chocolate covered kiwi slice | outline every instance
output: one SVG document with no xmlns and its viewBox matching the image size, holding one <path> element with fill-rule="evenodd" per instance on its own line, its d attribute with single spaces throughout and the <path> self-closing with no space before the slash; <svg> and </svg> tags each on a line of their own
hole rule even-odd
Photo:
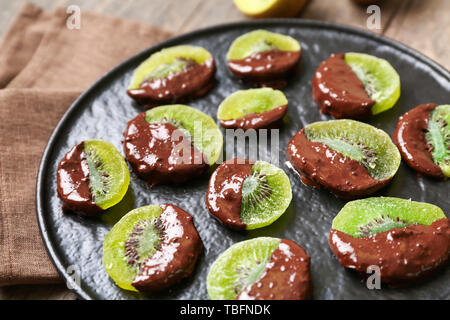
<svg viewBox="0 0 450 320">
<path fill-rule="evenodd" d="M 76 212 L 84 215 L 93 216 L 113 206 L 122 200 L 127 191 L 130 181 L 128 168 L 122 156 L 111 143 L 101 140 L 88 140 L 80 143 L 73 147 L 64 157 L 60 162 L 57 169 L 57 188 L 58 194 L 63 202 L 63 209 Z"/>
<path fill-rule="evenodd" d="M 126 158 L 138 175 L 153 185 L 164 183 L 182 183 L 201 174 L 218 160 L 222 150 L 223 140 L 221 132 L 212 118 L 200 111 L 185 105 L 167 105 L 154 108 L 140 114 L 129 122 L 124 135 L 124 147 Z"/>
<path fill-rule="evenodd" d="M 329 237 L 329 243 L 332 250 L 337 257 L 341 265 L 366 275 L 368 266 L 379 266 L 381 282 L 391 285 L 407 284 L 426 277 L 432 274 L 447 263 L 450 253 L 450 222 L 439 207 L 431 204 L 396 198 L 384 197 L 374 197 L 350 202 L 346 204 L 333 221 Z"/>
<path fill-rule="evenodd" d="M 269 225 L 279 218 L 287 209 L 292 199 L 291 185 L 288 177 L 283 170 L 269 163 L 261 161 L 252 162 L 244 159 L 231 159 L 220 165 L 211 176 L 206 196 L 206 203 L 209 210 L 218 220 L 228 227 L 239 230 L 251 230 Z"/>
<path fill-rule="evenodd" d="M 119 287 L 132 291 L 151 292 L 163 290 L 191 275 L 193 271 L 197 260 L 203 249 L 203 244 L 193 223 L 193 217 L 175 205 L 167 204 L 160 205 L 151 205 L 135 209 L 126 214 L 110 231 L 106 236 L 103 243 L 103 263 L 106 271 Z"/>
<path fill-rule="evenodd" d="M 197 46 L 185 45 L 181 45 L 167 48 L 153 54 L 146 60 L 135 70 L 127 92 L 131 97 L 140 103 L 151 107 L 164 104 L 179 102 L 202 96 L 208 92 L 213 86 L 213 79 L 215 72 L 215 64 L 214 59 L 210 53 L 205 49 Z"/>
<path fill-rule="evenodd" d="M 312 283 L 310 277 L 310 258 L 301 246 L 289 240 L 267 237 L 261 237 L 240 242 L 233 245 L 220 255 L 210 268 L 207 278 L 207 290 L 211 299 L 218 300 L 230 300 L 234 299 L 243 300 L 291 300 L 310 299 L 312 295 Z"/>
<path fill-rule="evenodd" d="M 450 105 L 439 105 L 430 103 L 417 106 L 400 117 L 395 131 L 393 135 L 393 141 L 398 147 L 404 160 L 414 169 L 420 173 L 434 178 L 443 179 L 450 177 L 450 125 Z"/>
<path fill-rule="evenodd" d="M 351 52 L 343 54 L 334 54 L 328 59 L 322 62 L 315 74 L 313 80 L 313 97 L 320 108 L 321 112 L 325 114 L 329 114 L 336 118 L 362 119 L 382 112 L 392 108 L 400 97 L 400 78 L 398 74 L 388 61 L 371 55 Z"/>
<path fill-rule="evenodd" d="M 288 102 L 283 92 L 269 88 L 254 89 L 241 90 L 234 93 L 227 97 L 219 106 L 217 116 L 222 126 L 226 128 L 241 128 L 245 130 L 250 129 L 273 128 L 278 127 L 284 115 L 286 114 Z"/>
<path fill-rule="evenodd" d="M 264 30 L 256 30 L 238 37 L 232 44 L 227 54 L 228 65 L 230 69 L 235 75 L 243 80 L 248 81 L 258 86 L 265 86 L 281 88 L 287 84 L 286 78 L 293 70 L 300 58 L 301 48 L 300 44 L 292 37 Z"/>
<path fill-rule="evenodd" d="M 393 178 L 399 167 L 401 159 L 399 151 L 385 132 L 370 125 L 353 120 L 333 120 L 313 123 L 301 130 L 293 137 L 288 146 L 287 155 L 292 166 L 300 175 L 305 184 L 317 187 L 323 186 L 341 198 L 350 199 L 366 196 L 384 187 Z"/>
</svg>

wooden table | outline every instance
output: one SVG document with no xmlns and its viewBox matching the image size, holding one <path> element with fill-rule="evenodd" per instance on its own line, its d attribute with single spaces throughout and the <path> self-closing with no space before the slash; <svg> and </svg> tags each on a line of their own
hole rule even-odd
<svg viewBox="0 0 450 320">
<path fill-rule="evenodd" d="M 236 9 L 232 0 L 32 0 L 35 4 L 49 10 L 60 6 L 77 5 L 83 10 L 87 10 L 136 20 L 155 25 L 178 34 L 217 24 L 243 20 L 248 19 Z M 423 53 L 450 70 L 450 20 L 449 16 L 450 8 L 450 0 L 385 0 L 380 2 L 381 14 L 381 29 L 369 30 L 401 42 Z M 334 22 L 367 30 L 367 20 L 369 16 L 366 11 L 367 7 L 357 5 L 349 0 L 311 0 L 298 16 L 302 18 Z M 64 285 L 26 285 L 0 288 L 0 299 L 74 299 L 75 295 L 68 290 Z M 22 5 L 27 0 L 2 0 L 0 4 L 0 36 L 5 32 Z"/>
</svg>

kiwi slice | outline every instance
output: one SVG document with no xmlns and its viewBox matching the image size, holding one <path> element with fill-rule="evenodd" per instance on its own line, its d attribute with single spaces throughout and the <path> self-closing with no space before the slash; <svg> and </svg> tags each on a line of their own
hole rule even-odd
<svg viewBox="0 0 450 320">
<path fill-rule="evenodd" d="M 446 177 L 450 177 L 450 109 L 450 105 L 440 105 L 431 112 L 428 122 L 428 131 L 425 136 L 427 143 L 431 148 L 430 148 L 433 160 L 441 169 L 443 173 Z"/>
<path fill-rule="evenodd" d="M 170 75 L 181 71 L 192 63 L 202 64 L 213 57 L 206 49 L 197 46 L 187 45 L 180 45 L 167 48 L 153 54 L 146 60 L 138 66 L 135 70 L 128 89 L 138 89 L 144 81 L 165 78 Z"/>
<path fill-rule="evenodd" d="M 276 49 L 283 51 L 300 51 L 301 47 L 297 40 L 289 36 L 284 35 L 264 30 L 255 30 L 240 36 L 234 40 L 227 53 L 227 60 L 241 60 L 255 53 Z"/>
<path fill-rule="evenodd" d="M 84 142 L 84 150 L 89 168 L 89 181 L 94 203 L 104 210 L 109 208 L 120 202 L 127 192 L 130 180 L 128 168 L 123 157 L 111 143 L 101 140 L 89 140 Z"/>
<path fill-rule="evenodd" d="M 257 89 L 240 90 L 227 97 L 219 106 L 217 116 L 218 120 L 223 120 L 240 119 L 249 114 L 254 113 L 258 114 L 269 111 L 281 106 L 287 105 L 288 101 L 282 91 L 269 88 L 261 88 Z"/>
<path fill-rule="evenodd" d="M 159 217 L 162 212 L 162 208 L 158 205 L 151 205 L 132 210 L 123 217 L 111 230 L 105 237 L 103 245 L 103 263 L 106 271 L 118 286 L 126 290 L 137 291 L 131 284 L 139 271 L 139 266 L 149 257 L 155 252 L 158 245 L 161 241 L 157 223 Z"/>
<path fill-rule="evenodd" d="M 357 161 L 365 167 L 373 178 L 377 180 L 384 180 L 391 179 L 395 174 L 400 166 L 401 158 L 400 154 L 398 150 L 387 133 L 370 125 L 358 121 L 357 120 L 335 120 L 312 123 L 305 128 L 305 132 L 308 139 L 314 142 L 320 142 L 326 145 L 330 148 L 353 160 Z"/>
<path fill-rule="evenodd" d="M 163 290 L 184 278 L 190 276 L 194 270 L 197 259 L 203 249 L 203 244 L 194 225 L 192 216 L 176 206 L 168 204 L 144 206 L 133 210 L 128 213 L 117 222 L 106 236 L 103 243 L 103 262 L 106 271 L 119 287 L 127 290 L 145 292 Z"/>
<path fill-rule="evenodd" d="M 198 110 L 185 105 L 166 105 L 152 108 L 146 112 L 146 121 L 149 123 L 153 123 L 168 122 L 180 129 L 185 134 L 190 137 L 194 147 L 200 151 L 206 156 L 206 160 L 209 165 L 214 164 L 218 159 L 222 151 L 223 141 L 223 137 L 213 118 Z"/>
<path fill-rule="evenodd" d="M 442 210 L 437 206 L 430 204 L 397 198 L 387 197 L 374 197 L 348 202 L 334 219 L 332 224 L 332 228 L 357 238 L 370 236 L 380 232 L 384 232 L 394 228 L 402 228 L 413 224 L 430 225 L 437 220 L 446 218 Z"/>
<path fill-rule="evenodd" d="M 244 287 L 258 280 L 264 271 L 269 260 L 272 254 L 277 248 L 281 240 L 276 238 L 266 237 L 260 237 L 254 239 L 243 241 L 235 244 L 222 253 L 216 261 L 212 265 L 207 276 L 207 290 L 211 299 L 216 300 L 231 300 L 235 299 Z"/>
<path fill-rule="evenodd" d="M 252 167 L 251 174 L 245 178 L 242 188 L 242 197 L 240 215 L 242 222 L 246 224 L 246 229 L 250 230 L 263 227 L 269 225 L 279 218 L 287 209 L 292 199 L 292 194 L 290 180 L 283 170 L 269 163 L 262 161 L 256 161 Z"/>
<path fill-rule="evenodd" d="M 367 54 L 350 52 L 345 54 L 345 61 L 352 69 L 363 84 L 367 93 L 372 100 L 376 101 L 375 105 L 372 108 L 372 114 L 374 115 L 387 110 L 393 107 L 399 98 L 401 93 L 400 78 L 397 72 L 387 60 L 375 57 Z"/>
</svg>

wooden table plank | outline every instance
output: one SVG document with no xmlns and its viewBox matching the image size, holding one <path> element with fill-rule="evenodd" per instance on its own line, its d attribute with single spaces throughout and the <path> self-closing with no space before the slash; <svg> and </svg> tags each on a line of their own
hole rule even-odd
<svg viewBox="0 0 450 320">
<path fill-rule="evenodd" d="M 416 49 L 441 64 L 450 71 L 450 0 L 410 0 L 403 4 L 401 8 L 389 27 L 384 34 L 389 37 Z"/>
<path fill-rule="evenodd" d="M 399 7 L 401 6 L 403 2 L 409 0 L 385 1 L 380 3 L 379 6 L 381 10 L 381 29 L 375 29 L 371 30 L 367 28 L 367 20 L 370 16 L 367 12 L 367 6 L 357 4 L 349 0 L 311 0 L 300 14 L 302 18 L 325 21 L 344 24 L 380 34 L 383 33 Z"/>
</svg>

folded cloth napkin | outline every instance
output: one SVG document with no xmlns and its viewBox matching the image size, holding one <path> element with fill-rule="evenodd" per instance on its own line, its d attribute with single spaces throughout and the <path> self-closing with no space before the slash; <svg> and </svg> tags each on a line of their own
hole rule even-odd
<svg viewBox="0 0 450 320">
<path fill-rule="evenodd" d="M 38 166 L 49 136 L 64 112 L 79 95 L 84 90 L 104 73 L 123 60 L 152 45 L 169 37 L 170 33 L 149 25 L 127 20 L 81 11 L 80 22 L 80 29 L 68 28 L 66 22 L 70 15 L 66 12 L 66 8 L 59 8 L 52 12 L 46 12 L 32 4 L 27 3 L 23 7 L 3 39 L 0 49 L 0 112 L 2 116 L 0 123 L 0 286 L 16 284 L 53 283 L 62 281 L 48 256 L 38 230 L 35 208 L 35 189 Z"/>
</svg>

